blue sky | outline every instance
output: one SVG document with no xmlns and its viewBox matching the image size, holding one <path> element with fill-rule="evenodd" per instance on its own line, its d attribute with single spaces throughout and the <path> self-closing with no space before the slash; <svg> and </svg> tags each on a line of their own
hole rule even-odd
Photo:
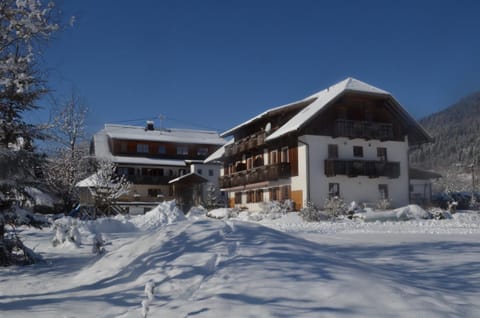
<svg viewBox="0 0 480 318">
<path fill-rule="evenodd" d="M 166 115 L 165 127 L 205 128 L 224 131 L 266 109 L 303 98 L 351 76 L 388 91 L 416 118 L 441 110 L 469 93 L 480 90 L 480 1 L 322 1 L 318 0 L 276 1 L 247 0 L 243 1 L 176 0 L 164 1 L 65 0 L 58 3 L 66 15 L 75 15 L 76 24 L 57 36 L 44 52 L 43 60 L 48 70 L 49 84 L 55 95 L 65 95 L 73 88 L 86 99 L 90 109 L 89 130 L 94 133 L 106 123 L 144 124 L 144 119 Z M 46 118 L 45 110 L 34 118 Z"/>
</svg>

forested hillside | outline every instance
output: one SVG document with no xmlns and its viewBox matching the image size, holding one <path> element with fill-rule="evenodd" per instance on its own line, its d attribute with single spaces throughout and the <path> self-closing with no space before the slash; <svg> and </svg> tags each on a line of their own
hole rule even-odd
<svg viewBox="0 0 480 318">
<path fill-rule="evenodd" d="M 441 173 L 443 172 L 455 170 L 459 172 L 470 170 L 469 166 L 473 163 L 480 164 L 480 92 L 477 92 L 462 99 L 458 102 L 442 111 L 429 116 L 419 121 L 422 125 L 435 139 L 434 143 L 427 144 L 411 152 L 410 158 L 412 165 L 428 169 L 434 169 Z"/>
</svg>

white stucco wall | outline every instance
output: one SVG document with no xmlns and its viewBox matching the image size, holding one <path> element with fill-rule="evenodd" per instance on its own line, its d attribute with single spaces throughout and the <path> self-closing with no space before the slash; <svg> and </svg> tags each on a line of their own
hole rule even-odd
<svg viewBox="0 0 480 318">
<path fill-rule="evenodd" d="M 409 203 L 408 160 L 408 142 L 370 140 L 341 138 L 335 138 L 324 136 L 305 135 L 299 138 L 308 144 L 310 197 L 310 201 L 322 206 L 327 197 L 328 199 L 329 183 L 338 183 L 340 187 L 340 195 L 346 203 L 353 201 L 359 203 L 365 202 L 373 205 L 380 200 L 380 194 L 378 188 L 379 183 L 388 185 L 389 198 L 394 206 L 401 206 Z M 400 178 L 390 179 L 386 177 L 374 178 L 370 178 L 366 176 L 361 176 L 350 178 L 347 176 L 341 176 L 327 177 L 324 172 L 324 160 L 328 158 L 328 144 L 338 144 L 338 159 L 378 160 L 377 155 L 377 147 L 383 147 L 387 149 L 387 161 L 400 162 Z M 306 176 L 302 172 L 307 168 L 302 166 L 302 162 L 306 162 L 300 157 L 306 155 L 305 150 L 299 151 L 299 180 L 295 180 L 295 184 L 300 187 L 304 179 L 307 182 Z M 363 158 L 358 158 L 353 156 L 353 146 L 363 146 Z M 306 199 L 307 191 L 305 191 L 304 198 Z M 304 146 L 299 142 L 299 147 Z"/>
</svg>

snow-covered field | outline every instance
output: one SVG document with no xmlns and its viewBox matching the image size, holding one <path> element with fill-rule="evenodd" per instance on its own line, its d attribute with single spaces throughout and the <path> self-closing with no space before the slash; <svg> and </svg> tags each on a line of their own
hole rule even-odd
<svg viewBox="0 0 480 318">
<path fill-rule="evenodd" d="M 340 317 L 344 316 L 367 317 L 480 317 L 480 215 L 476 212 L 459 212 L 448 220 L 414 220 L 398 222 L 379 222 L 349 221 L 305 223 L 294 212 L 277 218 L 257 216 L 254 222 L 245 220 L 253 218 L 243 214 L 234 219 L 213 219 L 205 217 L 200 210 L 185 217 L 169 202 L 144 215 L 84 222 L 64 218 L 58 221 L 68 227 L 74 225 L 79 230 L 82 243 L 79 247 L 68 241 L 53 247 L 51 243 L 56 231 L 53 227 L 44 230 L 24 229 L 21 234 L 26 244 L 44 257 L 46 263 L 23 267 L 9 267 L 0 269 L 0 317 L 142 317 L 149 308 L 148 317 Z M 104 255 L 92 254 L 92 239 L 99 232 L 107 243 Z M 149 292 L 155 284 L 153 300 L 147 300 L 145 284 Z"/>
</svg>

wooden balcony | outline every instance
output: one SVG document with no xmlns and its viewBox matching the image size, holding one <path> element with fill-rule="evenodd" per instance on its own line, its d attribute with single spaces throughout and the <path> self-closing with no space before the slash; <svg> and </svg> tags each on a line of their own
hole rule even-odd
<svg viewBox="0 0 480 318">
<path fill-rule="evenodd" d="M 388 123 L 381 123 L 365 121 L 360 121 L 337 119 L 334 124 L 334 133 L 335 137 L 359 138 L 368 140 L 372 139 L 385 140 L 393 140 L 394 138 L 393 125 Z"/>
<path fill-rule="evenodd" d="M 400 175 L 400 163 L 398 162 L 377 161 L 357 160 L 349 160 L 327 159 L 324 166 L 325 174 L 328 177 L 332 177 L 338 175 L 346 175 L 350 177 L 365 176 L 372 178 L 384 177 L 393 178 L 398 178 Z"/>
<path fill-rule="evenodd" d="M 226 188 L 238 186 L 242 186 L 248 184 L 266 181 L 270 181 L 277 180 L 280 178 L 286 178 L 291 175 L 289 163 L 278 163 L 280 164 L 267 165 L 254 168 L 234 173 L 220 178 L 220 188 Z"/>
<path fill-rule="evenodd" d="M 128 181 L 132 182 L 134 184 L 155 185 L 168 185 L 168 182 L 172 179 L 176 177 L 172 176 L 143 176 L 131 175 L 127 175 L 126 177 Z"/>
<path fill-rule="evenodd" d="M 228 157 L 237 155 L 250 150 L 255 149 L 265 144 L 266 132 L 260 132 L 255 134 L 254 134 L 247 137 L 239 140 L 232 144 L 225 147 L 225 155 Z"/>
</svg>

